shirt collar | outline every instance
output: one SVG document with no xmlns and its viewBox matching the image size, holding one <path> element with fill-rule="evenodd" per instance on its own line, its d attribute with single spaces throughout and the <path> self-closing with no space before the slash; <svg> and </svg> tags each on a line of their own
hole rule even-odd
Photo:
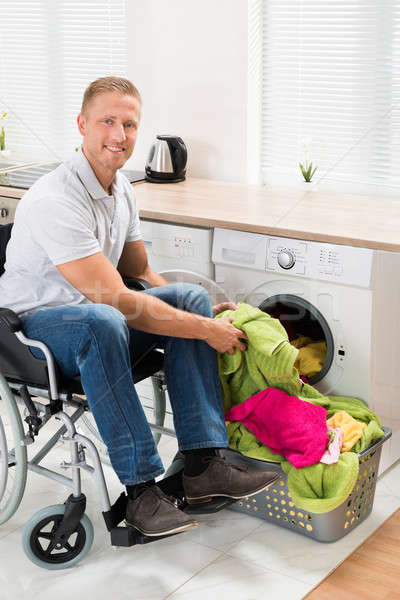
<svg viewBox="0 0 400 600">
<path fill-rule="evenodd" d="M 78 176 L 84 186 L 92 198 L 92 199 L 97 200 L 108 198 L 109 194 L 104 190 L 97 178 L 89 162 L 83 152 L 81 147 L 73 160 Z M 116 180 L 114 179 L 112 186 L 112 190 L 113 192 Z"/>
</svg>

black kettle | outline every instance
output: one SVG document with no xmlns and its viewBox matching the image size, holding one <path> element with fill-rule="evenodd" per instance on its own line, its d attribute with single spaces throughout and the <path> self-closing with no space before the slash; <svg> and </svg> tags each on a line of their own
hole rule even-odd
<svg viewBox="0 0 400 600">
<path fill-rule="evenodd" d="M 152 146 L 149 154 L 145 168 L 145 179 L 150 182 L 157 183 L 174 183 L 184 181 L 186 173 L 187 154 L 187 150 L 183 140 L 179 137 L 168 135 L 157 135 L 156 140 Z"/>
</svg>

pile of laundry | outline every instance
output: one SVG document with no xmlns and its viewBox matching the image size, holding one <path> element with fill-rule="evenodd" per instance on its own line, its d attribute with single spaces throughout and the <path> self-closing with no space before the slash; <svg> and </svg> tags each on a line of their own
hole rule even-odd
<svg viewBox="0 0 400 600">
<path fill-rule="evenodd" d="M 299 350 L 298 355 L 294 364 L 300 375 L 310 379 L 321 371 L 325 362 L 327 353 L 327 346 L 324 340 L 313 341 L 310 337 L 301 335 L 290 341 L 291 345 L 292 345 Z"/>
<path fill-rule="evenodd" d="M 384 435 L 379 417 L 369 410 L 365 403 L 357 398 L 325 396 L 309 385 L 300 380 L 298 371 L 295 367 L 298 351 L 289 341 L 286 331 L 279 321 L 258 309 L 241 302 L 237 311 L 226 311 L 218 316 L 232 316 L 234 326 L 244 331 L 248 338 L 248 347 L 246 352 L 235 351 L 234 355 L 220 354 L 218 358 L 224 408 L 230 447 L 244 455 L 261 460 L 279 463 L 287 475 L 289 491 L 296 506 L 313 513 L 324 513 L 332 510 L 341 504 L 351 492 L 358 477 L 359 465 L 358 454 Z"/>
</svg>

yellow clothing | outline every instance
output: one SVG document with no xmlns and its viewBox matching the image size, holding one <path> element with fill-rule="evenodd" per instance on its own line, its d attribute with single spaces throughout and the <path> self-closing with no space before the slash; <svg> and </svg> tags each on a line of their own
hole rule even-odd
<svg viewBox="0 0 400 600">
<path fill-rule="evenodd" d="M 299 372 L 299 374 L 310 378 L 320 372 L 325 362 L 327 350 L 326 342 L 324 341 L 313 342 L 311 338 L 304 336 L 300 336 L 290 342 L 293 347 L 300 349 L 296 360 L 294 366 Z"/>
<path fill-rule="evenodd" d="M 327 420 L 327 426 L 334 428 L 339 426 L 343 434 L 343 443 L 341 452 L 348 452 L 362 436 L 363 431 L 366 429 L 367 425 L 356 420 L 344 410 L 340 410 Z"/>
</svg>

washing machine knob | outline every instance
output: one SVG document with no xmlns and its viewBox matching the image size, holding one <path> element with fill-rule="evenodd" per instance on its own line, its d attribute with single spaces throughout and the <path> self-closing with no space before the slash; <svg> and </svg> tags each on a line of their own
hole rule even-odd
<svg viewBox="0 0 400 600">
<path fill-rule="evenodd" d="M 296 260 L 294 254 L 289 250 L 285 249 L 285 250 L 280 251 L 277 258 L 279 266 L 284 269 L 289 269 L 293 267 L 295 263 Z"/>
</svg>

